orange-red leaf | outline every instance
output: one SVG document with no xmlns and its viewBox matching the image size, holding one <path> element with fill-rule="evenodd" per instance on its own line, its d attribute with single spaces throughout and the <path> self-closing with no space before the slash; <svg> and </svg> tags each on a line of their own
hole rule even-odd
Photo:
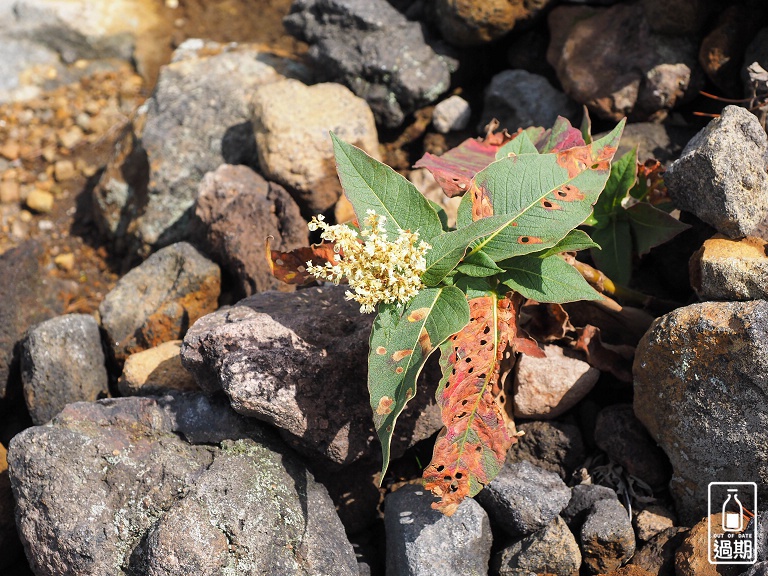
<svg viewBox="0 0 768 576">
<path fill-rule="evenodd" d="M 447 340 L 441 347 L 441 365 L 444 375 L 437 392 L 437 399 L 441 409 L 444 427 L 435 444 L 432 461 L 424 472 L 425 487 L 441 499 L 432 506 L 448 515 L 452 514 L 464 498 L 476 494 L 497 475 L 505 459 L 506 452 L 516 439 L 515 425 L 504 408 L 504 396 L 500 381 L 500 364 L 515 336 L 514 303 L 508 299 L 490 295 L 469 300 L 470 322 L 465 328 Z"/>
<path fill-rule="evenodd" d="M 333 262 L 334 255 L 333 244 L 325 242 L 307 247 L 303 247 L 286 252 L 271 250 L 270 243 L 270 238 L 266 238 L 266 257 L 272 273 L 276 278 L 288 284 L 307 285 L 317 279 L 306 271 L 306 264 L 309 260 L 315 265 L 323 265 L 327 262 Z"/>
</svg>

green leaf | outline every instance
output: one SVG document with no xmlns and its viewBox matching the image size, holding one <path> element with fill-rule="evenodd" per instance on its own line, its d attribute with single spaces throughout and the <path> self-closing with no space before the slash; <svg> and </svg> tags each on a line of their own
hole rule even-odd
<svg viewBox="0 0 768 576">
<path fill-rule="evenodd" d="M 487 296 L 492 292 L 492 288 L 488 278 L 482 278 L 466 276 L 461 276 L 456 279 L 455 286 L 462 290 L 468 301 L 474 298 Z"/>
<path fill-rule="evenodd" d="M 610 160 L 615 152 L 624 123 L 623 120 L 610 134 L 588 146 L 570 148 L 556 153 L 536 155 L 528 154 L 497 160 L 475 176 L 468 192 L 473 197 L 490 197 L 494 215 L 504 214 L 511 217 L 510 223 L 480 241 L 472 251 L 482 249 L 496 261 L 552 247 L 589 216 L 608 178 L 610 171 Z"/>
<path fill-rule="evenodd" d="M 385 226 L 390 239 L 398 237 L 398 229 L 418 231 L 421 238 L 428 242 L 443 232 L 439 216 L 430 205 L 428 201 L 411 182 L 388 166 L 373 158 L 360 149 L 337 138 L 334 134 L 330 133 L 333 143 L 337 169 L 343 189 L 352 204 L 359 222 L 363 222 L 369 209 L 387 218 Z"/>
<path fill-rule="evenodd" d="M 506 272 L 498 278 L 506 286 L 528 298 L 541 302 L 550 303 L 562 303 L 580 300 L 596 300 L 602 298 L 599 293 L 592 288 L 575 268 L 556 255 L 541 257 L 530 255 L 516 257 L 506 261 Z"/>
<path fill-rule="evenodd" d="M 440 220 L 443 231 L 447 231 L 450 230 L 448 223 L 448 217 L 446 212 L 444 208 L 439 204 L 431 200 L 427 200 L 432 208 L 437 214 Z"/>
<path fill-rule="evenodd" d="M 495 157 L 497 160 L 512 155 L 529 154 L 528 153 L 538 154 L 538 150 L 526 132 L 521 132 L 497 151 Z"/>
<path fill-rule="evenodd" d="M 567 235 L 554 246 L 542 252 L 540 255 L 544 257 L 565 252 L 573 252 L 591 248 L 601 248 L 598 244 L 594 242 L 586 232 L 578 229 L 573 229 Z"/>
<path fill-rule="evenodd" d="M 468 276 L 477 277 L 488 277 L 504 271 L 496 263 L 481 250 L 473 253 L 469 256 L 461 261 L 457 267 L 457 271 Z"/>
<path fill-rule="evenodd" d="M 391 440 L 397 419 L 410 399 L 415 395 L 418 376 L 425 362 L 434 349 L 449 337 L 462 329 L 469 321 L 469 307 L 464 293 L 456 287 L 426 288 L 405 305 L 389 304 L 381 305 L 372 329 L 368 362 L 369 375 L 368 382 L 374 425 L 381 443 L 383 459 L 382 478 L 389 464 Z"/>
<path fill-rule="evenodd" d="M 602 250 L 589 250 L 597 268 L 603 272 L 616 283 L 625 285 L 629 282 L 632 272 L 632 242 L 629 221 L 622 217 L 615 217 L 610 219 L 608 225 L 603 228 L 596 228 L 591 231 L 592 239 L 602 246 Z"/>
<path fill-rule="evenodd" d="M 627 196 L 630 190 L 634 185 L 637 178 L 637 149 L 632 149 L 612 164 L 610 174 L 603 192 L 595 205 L 593 216 L 597 222 L 594 226 L 601 227 L 607 225 L 609 219 L 622 209 L 622 202 Z"/>
<path fill-rule="evenodd" d="M 648 253 L 652 248 L 668 241 L 684 230 L 691 227 L 687 224 L 683 223 L 665 212 L 656 208 L 650 204 L 642 202 L 629 207 L 626 211 L 636 243 L 637 253 L 642 256 Z"/>
</svg>

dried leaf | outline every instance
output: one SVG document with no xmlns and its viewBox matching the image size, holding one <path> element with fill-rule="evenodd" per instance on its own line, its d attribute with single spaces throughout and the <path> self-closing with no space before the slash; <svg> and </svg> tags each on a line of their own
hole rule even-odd
<svg viewBox="0 0 768 576">
<path fill-rule="evenodd" d="M 450 516 L 465 497 L 474 495 L 495 478 L 504 463 L 507 451 L 517 438 L 514 424 L 504 408 L 505 398 L 501 385 L 500 370 L 502 359 L 515 351 L 534 348 L 541 352 L 532 340 L 517 335 L 517 308 L 521 297 L 499 299 L 494 293 L 469 300 L 470 321 L 465 328 L 447 340 L 441 347 L 441 365 L 443 376 L 437 394 L 444 426 L 435 444 L 432 461 L 424 472 L 425 487 L 441 499 L 432 506 Z"/>
<path fill-rule="evenodd" d="M 560 303 L 540 303 L 529 299 L 522 307 L 520 313 L 520 323 L 533 338 L 540 342 L 551 342 L 565 338 L 568 333 L 574 330 L 567 313 Z"/>
<path fill-rule="evenodd" d="M 609 372 L 621 381 L 632 382 L 632 362 L 634 355 L 634 347 L 626 345 L 612 345 L 603 343 L 600 334 L 600 329 L 591 325 L 576 329 L 578 337 L 572 347 L 585 353 L 587 362 L 592 366 L 604 372 Z"/>
<path fill-rule="evenodd" d="M 327 242 L 300 248 L 287 252 L 271 250 L 270 236 L 266 240 L 266 258 L 273 276 L 279 280 L 288 284 L 301 285 L 311 284 L 317 279 L 306 271 L 306 264 L 309 260 L 315 265 L 323 265 L 327 262 L 333 262 L 334 254 L 333 244 Z"/>
<path fill-rule="evenodd" d="M 488 144 L 472 139 L 467 139 L 457 147 L 450 150 L 441 156 L 436 156 L 427 152 L 413 167 L 417 168 L 425 168 L 431 172 L 437 182 L 448 197 L 462 196 L 467 190 L 474 175 L 495 160 L 495 156 L 498 146 Z"/>
</svg>

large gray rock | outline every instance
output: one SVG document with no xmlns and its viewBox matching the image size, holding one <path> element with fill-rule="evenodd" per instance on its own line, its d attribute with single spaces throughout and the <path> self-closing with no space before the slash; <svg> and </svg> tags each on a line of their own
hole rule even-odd
<svg viewBox="0 0 768 576">
<path fill-rule="evenodd" d="M 366 388 L 368 341 L 373 316 L 360 314 L 358 305 L 344 298 L 344 286 L 311 288 L 292 293 L 267 292 L 254 295 L 229 308 L 223 308 L 201 319 L 189 330 L 182 347 L 182 362 L 194 375 L 201 388 L 212 393 L 223 389 L 236 412 L 264 420 L 280 428 L 297 448 L 309 455 L 321 455 L 339 464 L 348 464 L 367 454 L 377 454 L 379 449 L 374 432 L 368 393 Z M 433 434 L 443 426 L 429 386 L 419 385 L 415 396 L 399 419 L 392 441 L 392 453 L 395 458 L 412 444 Z"/>
<path fill-rule="evenodd" d="M 678 208 L 691 212 L 726 236 L 736 238 L 750 235 L 768 215 L 768 174 L 766 168 L 768 161 L 768 140 L 765 131 L 752 113 L 739 106 L 726 106 L 719 117 L 713 120 L 692 139 L 685 148 L 679 160 L 671 164 L 665 174 L 664 179 L 671 198 Z"/>
<path fill-rule="evenodd" d="M 544 528 L 519 540 L 504 548 L 494 557 L 492 565 L 494 572 L 501 576 L 528 576 L 532 574 L 550 574 L 560 576 L 571 576 L 577 573 L 582 562 L 582 558 L 578 543 L 563 519 L 558 516 L 548 525 Z"/>
<path fill-rule="evenodd" d="M 199 253 L 194 247 L 184 241 L 160 250 L 122 277 L 111 291 L 107 294 L 99 307 L 102 325 L 108 334 L 115 357 L 121 361 L 129 355 L 184 336 L 189 326 L 199 318 L 216 309 L 220 288 L 220 272 L 218 266 Z"/>
<path fill-rule="evenodd" d="M 124 133 L 94 191 L 95 209 L 99 226 L 118 249 L 147 254 L 151 249 L 189 238 L 191 217 L 199 183 L 203 176 L 223 163 L 257 166 L 256 148 L 250 121 L 250 97 L 255 87 L 280 79 L 294 71 L 247 45 L 225 45 L 189 40 L 178 49 L 172 62 L 161 69 L 154 93 L 138 111 L 131 127 Z"/>
<path fill-rule="evenodd" d="M 585 447 L 580 430 L 576 425 L 561 422 L 534 421 L 520 423 L 517 427 L 518 431 L 525 432 L 507 453 L 506 461 L 511 463 L 526 460 L 542 469 L 557 473 L 565 481 L 570 480 L 572 474 L 584 461 L 586 457 Z"/>
<path fill-rule="evenodd" d="M 593 507 L 580 531 L 580 541 L 584 563 L 591 574 L 599 574 L 611 572 L 626 562 L 635 552 L 635 537 L 631 522 L 626 510 L 617 500 L 607 499 L 597 501 Z"/>
<path fill-rule="evenodd" d="M 401 124 L 405 116 L 420 107 L 434 101 L 450 87 L 451 65 L 426 44 L 421 24 L 409 21 L 385 0 L 295 0 L 284 24 L 289 33 L 310 44 L 309 56 L 323 72 L 326 80 L 342 83 L 368 102 L 378 122 L 388 127 L 395 127 Z"/>
<path fill-rule="evenodd" d="M 92 401 L 108 395 L 108 380 L 98 323 L 91 315 L 71 314 L 50 319 L 31 328 L 21 345 L 21 373 L 27 407 L 34 423 L 41 424 L 50 420 L 68 403 L 80 401 Z"/>
<path fill-rule="evenodd" d="M 195 215 L 199 222 L 201 232 L 196 241 L 235 281 L 237 299 L 270 289 L 292 291 L 294 287 L 277 280 L 271 273 L 266 256 L 264 242 L 256 240 L 271 237 L 271 246 L 273 250 L 288 251 L 308 244 L 308 230 L 306 222 L 302 219 L 297 205 L 286 191 L 279 185 L 268 182 L 248 167 L 225 164 L 204 176 L 199 188 L 195 206 Z"/>
<path fill-rule="evenodd" d="M 673 475 L 670 486 L 679 516 L 684 524 L 691 525 L 699 519 L 701 502 L 706 502 L 708 482 L 751 478 L 757 482 L 761 495 L 766 495 L 764 488 L 768 482 L 768 460 L 765 454 L 768 436 L 764 423 L 768 415 L 768 300 L 745 302 L 706 302 L 680 308 L 656 320 L 638 345 L 633 368 L 635 393 L 634 404 L 635 414 L 666 453 L 672 463 Z"/>
<path fill-rule="evenodd" d="M 328 133 L 332 131 L 337 137 L 364 150 L 376 159 L 380 156 L 377 132 L 372 112 L 364 100 L 355 95 L 346 87 L 336 83 L 324 83 L 308 86 L 297 80 L 288 79 L 259 87 L 254 92 L 252 100 L 252 118 L 260 169 L 265 176 L 287 187 L 296 198 L 304 212 L 311 215 L 328 210 L 339 199 L 342 189 L 336 172 L 333 145 Z"/>
<path fill-rule="evenodd" d="M 429 492 L 416 485 L 408 484 L 389 494 L 385 500 L 385 522 L 387 546 L 386 576 L 430 576 L 438 574 L 444 576 L 487 575 L 492 537 L 488 517 L 483 509 L 471 498 L 466 498 L 450 518 L 430 507 L 436 500 Z"/>
<path fill-rule="evenodd" d="M 571 496 L 571 490 L 563 482 L 557 474 L 543 470 L 524 460 L 518 463 L 505 464 L 496 478 L 477 495 L 477 499 L 496 523 L 512 536 L 520 536 L 532 533 L 545 527 L 567 506 Z"/>
<path fill-rule="evenodd" d="M 572 488 L 572 494 L 571 499 L 566 507 L 560 514 L 574 533 L 579 533 L 580 529 L 594 505 L 597 501 L 606 499 L 617 500 L 617 494 L 611 489 L 605 486 L 590 484 L 578 484 Z"/>
<path fill-rule="evenodd" d="M 545 77 L 522 70 L 506 70 L 495 75 L 485 91 L 482 118 L 478 125 L 478 131 L 483 132 L 486 125 L 495 117 L 499 122 L 499 127 L 508 129 L 511 134 L 519 128 L 526 128 L 530 126 L 540 126 L 548 128 L 553 125 L 558 116 L 574 117 L 577 111 L 574 103 L 564 94 L 552 86 Z"/>
<path fill-rule="evenodd" d="M 321 574 L 357 575 L 357 567 L 352 549 L 326 492 L 289 450 L 265 430 L 233 413 L 225 404 L 209 402 L 199 395 L 162 398 L 127 398 L 69 405 L 49 426 L 30 428 L 14 438 L 9 451 L 11 482 L 17 502 L 17 521 L 28 558 L 36 575 L 141 573 L 153 576 L 236 574 L 314 575 Z"/>
</svg>

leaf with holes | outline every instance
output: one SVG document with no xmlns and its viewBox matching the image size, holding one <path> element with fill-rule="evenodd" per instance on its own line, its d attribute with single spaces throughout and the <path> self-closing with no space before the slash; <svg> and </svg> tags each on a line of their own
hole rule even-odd
<svg viewBox="0 0 768 576">
<path fill-rule="evenodd" d="M 413 166 L 417 168 L 425 168 L 430 171 L 447 196 L 451 197 L 463 195 L 466 191 L 472 178 L 479 171 L 495 160 L 495 154 L 500 147 L 472 139 L 467 139 L 458 146 L 439 156 L 427 153 Z"/>
<path fill-rule="evenodd" d="M 415 395 L 417 377 L 431 352 L 450 336 L 461 330 L 468 322 L 469 310 L 464 293 L 457 287 L 448 287 L 422 289 L 407 305 L 381 304 L 371 332 L 368 366 L 369 373 L 368 384 L 374 424 L 382 446 L 383 463 L 382 478 L 388 466 L 391 440 L 397 419 L 410 399 Z"/>
<path fill-rule="evenodd" d="M 331 132 L 338 174 L 345 193 L 352 205 L 359 222 L 363 222 L 366 216 L 367 210 L 373 210 L 377 214 L 386 217 L 385 229 L 391 239 L 397 238 L 399 229 L 419 232 L 420 237 L 428 242 L 443 232 L 442 224 L 438 215 L 427 200 L 411 182 L 388 166 L 373 158 L 360 149 L 341 140 Z"/>
<path fill-rule="evenodd" d="M 472 205 L 472 220 L 478 220 L 493 215 L 506 215 L 511 217 L 510 224 L 476 243 L 472 251 L 482 250 L 495 261 L 539 251 L 555 245 L 589 216 L 610 174 L 610 162 L 615 152 L 624 124 L 623 120 L 611 133 L 587 146 L 578 147 L 551 154 L 527 154 L 505 158 L 496 161 L 477 174 L 471 183 L 469 193 Z"/>
<path fill-rule="evenodd" d="M 268 236 L 265 249 L 267 260 L 270 270 L 274 277 L 288 284 L 301 285 L 306 285 L 317 281 L 317 278 L 306 271 L 306 264 L 309 260 L 318 267 L 334 260 L 333 243 L 324 242 L 306 247 L 301 247 L 288 252 L 272 250 L 270 244 L 270 240 Z"/>
<path fill-rule="evenodd" d="M 587 143 L 583 137 L 581 131 L 573 127 L 568 119 L 558 116 L 553 126 L 549 131 L 547 139 L 541 143 L 538 150 L 542 153 L 558 152 L 567 149 L 575 147 L 585 146 Z"/>
<path fill-rule="evenodd" d="M 441 365 L 443 376 L 436 394 L 444 426 L 435 443 L 432 460 L 423 473 L 426 488 L 441 499 L 432 506 L 448 515 L 452 514 L 465 497 L 474 495 L 495 478 L 504 463 L 506 453 L 517 437 L 514 425 L 505 408 L 505 400 L 500 380 L 503 361 L 517 349 L 516 318 L 520 299 L 500 298 L 493 293 L 469 300 L 470 320 L 466 327 L 446 341 L 441 347 Z"/>
</svg>

